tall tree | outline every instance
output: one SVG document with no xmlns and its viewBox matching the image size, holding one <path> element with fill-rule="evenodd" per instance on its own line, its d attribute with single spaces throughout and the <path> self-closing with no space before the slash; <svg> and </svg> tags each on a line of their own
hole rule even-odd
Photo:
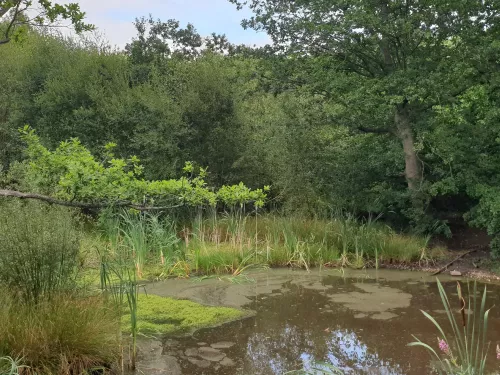
<svg viewBox="0 0 500 375">
<path fill-rule="evenodd" d="M 0 0 L 0 21 L 5 16 L 7 21 L 3 35 L 0 39 L 0 45 L 10 42 L 11 38 L 20 30 L 20 26 L 26 25 L 29 26 L 49 26 L 58 20 L 69 20 L 77 32 L 87 31 L 93 29 L 93 25 L 87 24 L 84 21 L 85 13 L 81 11 L 80 6 L 76 3 L 63 4 L 53 3 L 48 0 L 37 0 L 36 2 L 32 0 Z"/>
<path fill-rule="evenodd" d="M 428 126 L 427 120 L 435 106 L 454 102 L 456 98 L 481 77 L 481 48 L 495 39 L 492 35 L 498 35 L 500 4 L 499 0 L 457 0 L 453 1 L 421 0 L 229 0 L 240 8 L 249 7 L 255 15 L 242 23 L 244 27 L 267 32 L 274 42 L 270 50 L 275 60 L 281 60 L 279 79 L 293 85 L 299 85 L 327 98 L 336 104 L 330 114 L 332 122 L 343 124 L 362 132 L 384 134 L 398 138 L 404 153 L 406 182 L 415 204 L 422 208 L 421 192 L 424 185 L 423 164 L 418 153 L 418 132 Z"/>
</svg>

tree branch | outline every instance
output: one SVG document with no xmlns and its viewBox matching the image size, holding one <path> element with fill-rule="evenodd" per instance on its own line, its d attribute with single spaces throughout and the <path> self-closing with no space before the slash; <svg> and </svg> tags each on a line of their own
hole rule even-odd
<svg viewBox="0 0 500 375">
<path fill-rule="evenodd" d="M 391 132 L 390 130 L 386 129 L 374 129 L 368 128 L 361 126 L 359 126 L 355 128 L 357 130 L 364 133 L 383 134 L 390 134 Z"/>
<path fill-rule="evenodd" d="M 165 210 L 184 206 L 182 204 L 171 206 L 147 206 L 135 204 L 131 202 L 96 203 L 73 202 L 61 200 L 40 194 L 32 193 L 27 193 L 11 190 L 0 190 L 0 197 L 6 197 L 24 199 L 30 199 L 43 201 L 47 203 L 52 204 L 69 207 L 92 209 L 98 209 L 110 207 L 127 207 L 142 211 Z"/>
<path fill-rule="evenodd" d="M 7 28 L 5 32 L 5 37 L 0 44 L 5 44 L 9 42 L 10 40 L 9 33 L 10 35 L 11 30 L 15 23 L 20 13 L 20 9 L 21 1 L 19 1 L 16 5 L 15 7 L 14 14 L 10 23 L 9 23 Z"/>
</svg>

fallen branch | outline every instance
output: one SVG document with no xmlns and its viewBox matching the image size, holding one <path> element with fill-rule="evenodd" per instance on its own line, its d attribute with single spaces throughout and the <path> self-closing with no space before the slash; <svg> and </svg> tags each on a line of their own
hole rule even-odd
<svg viewBox="0 0 500 375">
<path fill-rule="evenodd" d="M 183 206 L 182 204 L 171 206 L 150 206 L 140 205 L 130 202 L 126 202 L 88 203 L 80 202 L 66 201 L 35 193 L 27 193 L 11 190 L 0 190 L 0 197 L 7 197 L 23 199 L 30 199 L 43 201 L 47 203 L 52 204 L 69 207 L 92 209 L 100 209 L 110 207 L 127 207 L 142 211 L 164 210 L 171 209 Z"/>
<path fill-rule="evenodd" d="M 431 275 L 433 276 L 437 275 L 444 271 L 445 270 L 455 262 L 460 259 L 467 255 L 476 251 L 480 249 L 478 248 L 471 250 L 460 255 L 444 266 L 440 269 Z"/>
</svg>

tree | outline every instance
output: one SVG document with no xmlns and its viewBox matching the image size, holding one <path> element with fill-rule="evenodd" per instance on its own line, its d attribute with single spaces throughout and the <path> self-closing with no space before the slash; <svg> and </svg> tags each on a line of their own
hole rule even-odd
<svg viewBox="0 0 500 375">
<path fill-rule="evenodd" d="M 273 46 L 267 49 L 280 74 L 277 78 L 289 85 L 303 87 L 333 103 L 329 113 L 331 123 L 346 125 L 360 132 L 382 134 L 397 138 L 402 146 L 405 163 L 404 173 L 408 189 L 411 194 L 414 209 L 421 211 L 425 208 L 422 193 L 425 189 L 423 163 L 418 152 L 420 132 L 428 127 L 434 106 L 451 104 L 474 83 L 482 79 L 482 60 L 484 44 L 498 38 L 499 0 L 460 0 L 452 1 L 430 0 L 293 0 L 229 0 L 240 8 L 248 6 L 256 15 L 242 23 L 244 27 L 267 32 L 273 40 Z"/>
<path fill-rule="evenodd" d="M 63 4 L 53 3 L 48 0 L 36 0 L 36 7 L 33 0 L 0 0 L 0 19 L 7 16 L 7 23 L 4 31 L 3 36 L 0 40 L 0 45 L 10 42 L 12 37 L 22 30 L 21 26 L 25 25 L 30 26 L 49 26 L 60 19 L 69 20 L 74 27 L 76 32 L 88 31 L 94 29 L 93 25 L 87 24 L 84 21 L 85 13 L 80 10 L 80 6 L 76 3 Z M 35 15 L 30 15 L 35 12 Z"/>
<path fill-rule="evenodd" d="M 144 17 L 136 18 L 134 25 L 138 35 L 129 43 L 125 46 L 125 51 L 134 69 L 133 78 L 134 83 L 141 83 L 148 80 L 154 67 L 162 73 L 167 73 L 167 64 L 172 58 L 192 60 L 202 55 L 208 51 L 220 53 L 229 51 L 236 47 L 230 44 L 225 35 L 220 35 L 213 33 L 207 37 L 201 36 L 192 24 L 188 23 L 185 28 L 181 27 L 179 21 L 174 19 L 170 19 L 165 22 L 159 19 L 154 19 L 151 14 L 148 18 Z"/>
</svg>

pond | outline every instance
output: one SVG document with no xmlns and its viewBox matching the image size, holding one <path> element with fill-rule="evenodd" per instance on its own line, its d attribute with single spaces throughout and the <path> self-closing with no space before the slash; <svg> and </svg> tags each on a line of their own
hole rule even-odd
<svg viewBox="0 0 500 375">
<path fill-rule="evenodd" d="M 437 342 L 437 331 L 419 310 L 427 311 L 445 325 L 447 321 L 439 296 L 435 278 L 421 272 L 391 271 L 347 271 L 343 273 L 336 271 L 314 271 L 268 270 L 249 275 L 253 281 L 233 282 L 210 279 L 201 281 L 183 280 L 171 280 L 148 285 L 148 293 L 190 299 L 204 304 L 232 306 L 252 310 L 256 313 L 251 317 L 215 328 L 198 331 L 193 336 L 182 338 L 166 338 L 162 342 L 143 339 L 140 345 L 140 368 L 145 374 L 273 375 L 310 366 L 314 362 L 330 363 L 340 368 L 347 374 L 413 375 L 430 373 L 430 356 L 424 349 L 407 347 L 413 334 L 434 346 Z M 498 371 L 500 361 L 494 359 L 494 349 L 500 337 L 500 285 L 488 285 L 488 306 L 496 305 L 490 316 L 489 333 L 492 341 L 489 367 Z M 456 301 L 456 282 L 446 275 L 440 278 L 452 301 Z"/>
</svg>

